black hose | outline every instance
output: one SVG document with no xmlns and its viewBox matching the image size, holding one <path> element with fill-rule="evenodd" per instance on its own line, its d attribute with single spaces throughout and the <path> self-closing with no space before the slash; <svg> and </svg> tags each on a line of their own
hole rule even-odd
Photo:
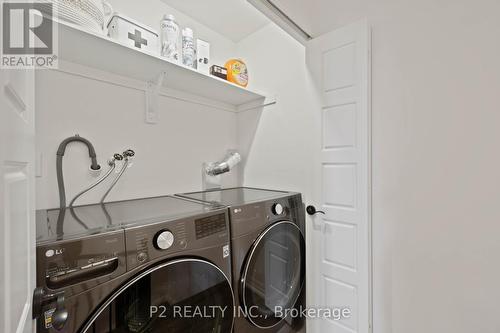
<svg viewBox="0 0 500 333">
<path fill-rule="evenodd" d="M 66 207 L 63 208 L 59 210 L 59 211 L 56 228 L 57 240 L 61 240 L 63 239 L 64 231 L 64 223 L 66 211 Z"/>
<path fill-rule="evenodd" d="M 59 192 L 60 204 L 60 209 L 66 208 L 66 195 L 64 182 L 63 169 L 63 165 L 62 161 L 64 156 L 67 145 L 72 142 L 80 142 L 86 145 L 88 149 L 90 160 L 91 158 L 91 170 L 99 170 L 100 166 L 97 162 L 97 158 L 96 153 L 94 147 L 90 141 L 78 135 L 74 135 L 76 136 L 69 137 L 62 141 L 57 151 L 56 155 L 56 159 L 57 179 Z"/>
<path fill-rule="evenodd" d="M 60 204 L 59 205 L 60 209 L 64 209 L 66 206 L 66 195 L 64 181 L 63 175 L 62 162 L 63 156 L 58 154 L 56 160 L 57 178 Z"/>
<path fill-rule="evenodd" d="M 66 210 L 66 195 L 64 182 L 63 169 L 63 158 L 67 145 L 72 142 L 79 142 L 84 143 L 87 147 L 89 152 L 89 156 L 91 160 L 91 170 L 99 170 L 100 166 L 97 162 L 97 158 L 95 150 L 93 146 L 90 141 L 77 135 L 67 138 L 61 142 L 57 151 L 56 156 L 56 167 L 58 188 L 59 192 L 60 204 L 60 209 L 57 222 L 57 236 L 58 240 L 62 238 L 64 230 L 63 227 L 65 218 Z"/>
<path fill-rule="evenodd" d="M 87 147 L 89 152 L 89 156 L 91 160 L 91 169 L 93 170 L 97 170 L 101 168 L 97 162 L 97 158 L 96 153 L 94 147 L 90 141 L 82 137 L 77 134 L 77 135 L 70 137 L 67 138 L 61 142 L 57 151 L 56 155 L 59 156 L 64 156 L 67 145 L 72 142 L 79 142 L 84 143 Z"/>
</svg>

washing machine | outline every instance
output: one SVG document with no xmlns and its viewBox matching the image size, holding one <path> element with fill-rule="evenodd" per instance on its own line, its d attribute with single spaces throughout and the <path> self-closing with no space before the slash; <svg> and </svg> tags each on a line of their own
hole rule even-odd
<svg viewBox="0 0 500 333">
<path fill-rule="evenodd" d="M 231 333 L 234 321 L 234 297 L 231 280 L 230 241 L 228 215 L 227 209 L 219 206 L 192 202 L 171 196 L 158 197 L 84 206 L 63 210 L 46 210 L 37 212 L 37 288 L 34 295 L 33 315 L 37 320 L 37 333 L 64 333 L 193 332 L 205 333 L 210 332 Z"/>
<path fill-rule="evenodd" d="M 305 216 L 301 195 L 297 193 L 241 187 L 237 188 L 178 194 L 181 197 L 207 203 L 227 206 L 230 218 L 233 277 L 233 288 L 237 297 L 236 302 L 237 306 L 234 333 L 282 332 L 305 332 L 305 318 L 301 317 L 300 310 L 305 308 Z"/>
</svg>

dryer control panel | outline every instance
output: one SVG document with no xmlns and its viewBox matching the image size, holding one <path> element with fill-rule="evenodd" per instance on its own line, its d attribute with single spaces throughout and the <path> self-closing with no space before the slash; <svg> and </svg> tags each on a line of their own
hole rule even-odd
<svg viewBox="0 0 500 333">
<path fill-rule="evenodd" d="M 233 206 L 230 208 L 231 226 L 231 237 L 236 238 L 250 233 L 263 228 L 272 223 L 285 220 L 292 221 L 302 227 L 304 224 L 304 218 L 303 205 L 300 194 L 296 194 L 280 198 L 268 200 L 261 202 L 251 203 L 239 206 Z"/>
</svg>

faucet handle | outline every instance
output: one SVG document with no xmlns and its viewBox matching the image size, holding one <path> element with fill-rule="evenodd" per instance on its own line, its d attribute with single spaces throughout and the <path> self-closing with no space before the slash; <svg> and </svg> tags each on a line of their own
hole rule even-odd
<svg viewBox="0 0 500 333">
<path fill-rule="evenodd" d="M 133 157 L 135 156 L 135 151 L 131 149 L 129 149 L 123 152 L 123 156 L 126 158 Z"/>
<path fill-rule="evenodd" d="M 123 160 L 123 155 L 118 153 L 116 153 L 113 155 L 113 159 L 119 161 Z"/>
</svg>

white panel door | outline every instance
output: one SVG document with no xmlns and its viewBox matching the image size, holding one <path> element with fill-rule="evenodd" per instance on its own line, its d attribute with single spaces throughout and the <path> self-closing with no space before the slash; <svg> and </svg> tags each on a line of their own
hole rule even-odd
<svg viewBox="0 0 500 333">
<path fill-rule="evenodd" d="M 17 333 L 26 333 L 35 331 L 31 311 L 32 295 L 35 287 L 35 220 L 34 187 L 34 149 L 35 145 L 34 136 L 35 132 L 34 121 L 34 70 L 8 70 L 0 69 L 0 245 L 2 254 L 0 256 L 0 332 Z"/>
<path fill-rule="evenodd" d="M 371 332 L 371 291 L 370 196 L 371 192 L 370 173 L 370 65 L 370 32 L 366 22 L 358 22 L 314 39 L 307 44 L 307 64 L 318 91 L 321 107 L 317 112 L 318 130 L 316 170 L 314 202 L 309 203 L 326 214 L 318 213 L 309 219 L 313 227 L 308 229 L 308 235 L 314 255 L 308 257 L 309 262 L 308 283 L 309 306 L 322 306 L 330 308 L 350 308 L 351 317 L 338 320 L 324 318 L 310 321 L 308 327 L 315 333 L 327 332 L 334 333 Z"/>
</svg>

